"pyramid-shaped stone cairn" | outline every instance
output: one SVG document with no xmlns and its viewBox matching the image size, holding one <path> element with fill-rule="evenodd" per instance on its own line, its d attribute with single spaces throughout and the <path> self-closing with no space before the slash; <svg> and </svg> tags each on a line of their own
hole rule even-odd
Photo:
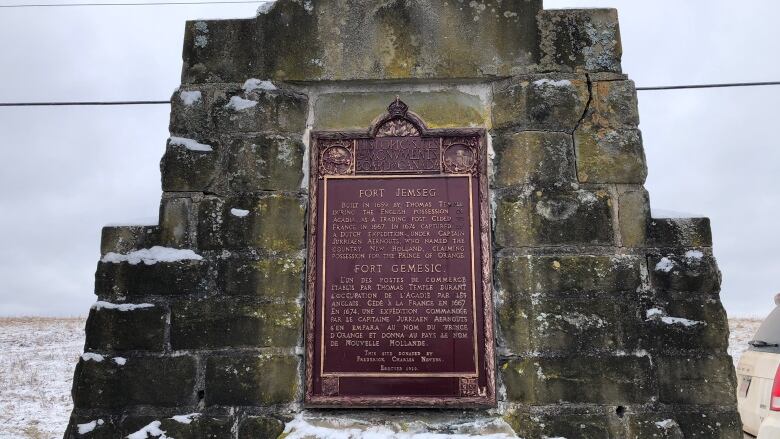
<svg viewBox="0 0 780 439">
<path fill-rule="evenodd" d="M 286 422 L 304 411 L 306 287 L 309 186 L 311 132 L 365 131 L 397 96 L 431 129 L 481 127 L 488 132 L 493 304 L 495 308 L 495 407 L 464 412 L 406 408 L 404 416 L 423 421 L 437 417 L 494 418 L 525 438 L 741 438 L 732 361 L 727 353 L 728 321 L 719 299 L 720 275 L 714 257 L 708 218 L 651 218 L 635 86 L 621 71 L 621 45 L 615 9 L 543 10 L 541 0 L 417 1 L 280 0 L 251 19 L 187 22 L 182 83 L 171 99 L 170 137 L 161 164 L 163 192 L 158 225 L 104 227 L 95 283 L 97 299 L 87 321 L 85 351 L 76 368 L 72 394 L 75 406 L 65 438 L 165 437 L 186 438 L 263 438 L 281 435 Z M 375 416 L 397 416 L 391 409 Z"/>
</svg>

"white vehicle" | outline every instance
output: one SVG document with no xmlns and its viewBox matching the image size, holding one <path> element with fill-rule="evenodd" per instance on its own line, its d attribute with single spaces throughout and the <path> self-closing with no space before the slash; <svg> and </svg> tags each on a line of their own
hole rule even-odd
<svg viewBox="0 0 780 439">
<path fill-rule="evenodd" d="M 745 432 L 760 439 L 780 439 L 780 306 L 778 306 L 767 316 L 750 342 L 750 348 L 742 354 L 736 370 L 738 387 L 737 394 L 738 408 Z M 775 297 L 775 303 L 780 305 L 780 294 Z"/>
</svg>

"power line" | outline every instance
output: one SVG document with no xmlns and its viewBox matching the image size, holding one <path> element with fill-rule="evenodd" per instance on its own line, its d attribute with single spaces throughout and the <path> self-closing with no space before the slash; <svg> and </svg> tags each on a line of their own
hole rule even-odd
<svg viewBox="0 0 780 439">
<path fill-rule="evenodd" d="M 111 106 L 134 105 L 149 105 L 170 104 L 170 100 L 139 100 L 135 101 L 76 101 L 54 102 L 0 102 L 0 107 L 24 107 L 47 106 Z M 780 81 L 771 81 L 769 82 L 731 83 L 715 84 L 684 85 L 668 86 L 637 87 L 637 91 L 656 91 L 669 90 L 692 89 L 725 88 L 741 87 L 770 86 L 780 85 Z"/>
<path fill-rule="evenodd" d="M 182 5 L 202 5 L 225 4 L 241 4 L 264 3 L 274 0 L 211 0 L 199 2 L 195 1 L 171 2 L 167 1 L 159 2 L 121 3 L 64 3 L 54 4 L 50 3 L 36 4 L 22 4 L 0 5 L 0 8 L 32 8 L 55 7 L 82 7 L 105 6 L 159 6 Z"/>
</svg>

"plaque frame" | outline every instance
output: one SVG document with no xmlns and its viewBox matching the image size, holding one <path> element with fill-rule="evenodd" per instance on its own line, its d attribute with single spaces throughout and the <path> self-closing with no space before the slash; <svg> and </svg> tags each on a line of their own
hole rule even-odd
<svg viewBox="0 0 780 439">
<path fill-rule="evenodd" d="M 428 408 L 435 407 L 472 408 L 496 406 L 495 345 L 494 309 L 492 291 L 492 270 L 491 231 L 486 130 L 482 128 L 459 128 L 429 129 L 419 116 L 408 110 L 408 106 L 397 97 L 385 113 L 377 116 L 366 131 L 312 131 L 310 135 L 309 176 L 309 198 L 307 234 L 305 329 L 305 382 L 304 403 L 305 407 L 340 408 L 371 407 L 394 408 Z M 478 184 L 477 217 L 472 227 L 479 225 L 479 250 L 481 259 L 475 269 L 480 271 L 481 283 L 476 301 L 481 297 L 483 334 L 474 334 L 475 342 L 481 337 L 485 345 L 479 355 L 483 360 L 483 367 L 477 369 L 477 376 L 466 374 L 459 378 L 459 396 L 339 395 L 339 376 L 319 375 L 321 392 L 314 393 L 314 371 L 317 322 L 316 297 L 318 293 L 318 224 L 320 184 L 326 176 L 349 176 L 373 178 L 406 178 L 418 176 L 462 177 L 477 178 Z M 428 140 L 439 138 L 438 167 L 416 171 L 393 171 L 384 173 L 367 171 L 357 174 L 356 153 L 359 140 L 380 137 L 417 137 Z M 479 375 L 484 375 L 485 386 L 480 389 L 478 382 Z M 471 160 L 461 159 L 470 153 Z"/>
</svg>

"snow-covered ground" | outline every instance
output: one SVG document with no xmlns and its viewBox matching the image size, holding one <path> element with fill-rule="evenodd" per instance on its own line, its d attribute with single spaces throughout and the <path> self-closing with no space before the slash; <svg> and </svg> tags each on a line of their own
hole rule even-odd
<svg viewBox="0 0 780 439">
<path fill-rule="evenodd" d="M 65 319 L 33 318 L 0 318 L 0 437 L 6 439 L 60 439 L 64 432 L 71 408 L 70 394 L 73 370 L 84 344 L 83 330 L 85 321 L 81 318 Z M 731 332 L 729 352 L 734 358 L 735 364 L 761 321 L 754 319 L 730 319 Z"/>
</svg>

